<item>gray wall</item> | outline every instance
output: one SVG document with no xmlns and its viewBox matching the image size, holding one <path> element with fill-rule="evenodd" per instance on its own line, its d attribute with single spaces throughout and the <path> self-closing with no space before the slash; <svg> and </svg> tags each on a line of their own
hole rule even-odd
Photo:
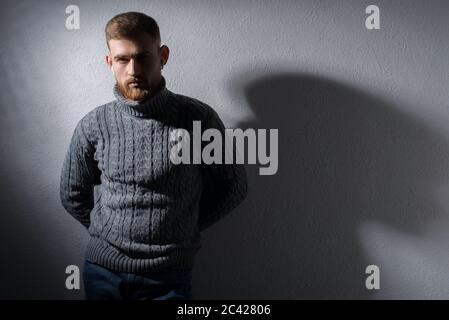
<svg viewBox="0 0 449 320">
<path fill-rule="evenodd" d="M 207 102 L 217 110 L 228 128 L 279 128 L 279 172 L 273 176 L 259 176 L 257 165 L 248 165 L 250 195 L 239 209 L 203 233 L 203 247 L 199 253 L 193 275 L 194 297 L 199 298 L 367 298 L 449 298 L 447 275 L 449 264 L 449 141 L 448 64 L 449 48 L 447 23 L 448 1 L 225 1 L 5 1 L 0 14 L 0 111 L 1 222 L 0 227 L 0 298 L 83 299 L 83 292 L 65 290 L 65 265 L 74 264 L 82 266 L 87 234 L 83 227 L 65 212 L 59 201 L 59 174 L 68 143 L 77 121 L 94 107 L 112 100 L 113 77 L 103 60 L 106 49 L 103 31 L 105 23 L 115 14 L 126 11 L 142 11 L 154 17 L 160 24 L 163 42 L 171 48 L 171 57 L 164 71 L 169 89 Z M 365 28 L 365 6 L 376 3 L 381 9 L 381 30 L 370 31 Z M 381 273 L 381 290 L 365 290 L 365 267 L 370 264 L 379 265 Z M 81 12 L 81 29 L 69 31 L 65 27 L 65 6 L 77 3 Z"/>
</svg>

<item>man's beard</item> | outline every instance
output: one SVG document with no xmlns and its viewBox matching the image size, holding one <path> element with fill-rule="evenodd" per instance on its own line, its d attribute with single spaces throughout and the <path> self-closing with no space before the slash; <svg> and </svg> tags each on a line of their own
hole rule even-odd
<svg viewBox="0 0 449 320">
<path fill-rule="evenodd" d="M 124 86 L 117 82 L 117 85 L 119 90 L 124 97 L 129 100 L 136 101 L 140 102 L 149 98 L 152 93 L 152 92 L 151 88 L 147 88 L 131 87 L 129 86 L 129 82 L 126 82 Z"/>
</svg>

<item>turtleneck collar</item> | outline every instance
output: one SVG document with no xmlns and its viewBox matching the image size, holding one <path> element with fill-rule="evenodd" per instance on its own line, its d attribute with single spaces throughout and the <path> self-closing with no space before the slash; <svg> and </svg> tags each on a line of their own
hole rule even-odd
<svg viewBox="0 0 449 320">
<path fill-rule="evenodd" d="M 119 109 L 133 116 L 145 118 L 156 114 L 163 108 L 169 94 L 169 91 L 166 87 L 166 82 L 164 77 L 162 76 L 160 84 L 156 92 L 152 94 L 149 98 L 143 101 L 139 102 L 126 99 L 122 94 L 118 88 L 117 84 L 114 85 L 113 92 L 116 99 L 116 104 Z"/>
</svg>

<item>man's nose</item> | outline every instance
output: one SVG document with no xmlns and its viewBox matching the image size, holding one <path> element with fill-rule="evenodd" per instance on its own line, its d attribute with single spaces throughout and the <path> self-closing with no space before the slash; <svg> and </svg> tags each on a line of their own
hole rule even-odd
<svg viewBox="0 0 449 320">
<path fill-rule="evenodd" d="M 128 65 L 128 74 L 131 76 L 138 76 L 140 73 L 140 67 L 138 63 L 133 59 L 130 59 L 130 61 Z"/>
</svg>

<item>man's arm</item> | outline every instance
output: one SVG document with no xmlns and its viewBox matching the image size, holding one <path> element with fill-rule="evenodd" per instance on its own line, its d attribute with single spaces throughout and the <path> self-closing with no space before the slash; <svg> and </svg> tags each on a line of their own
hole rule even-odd
<svg viewBox="0 0 449 320">
<path fill-rule="evenodd" d="M 86 137 L 83 126 L 83 120 L 80 120 L 75 129 L 67 152 L 63 164 L 60 180 L 60 197 L 63 207 L 75 218 L 87 228 L 90 226 L 90 213 L 94 206 L 93 186 L 100 183 L 100 171 L 97 166 L 97 162 L 94 158 L 95 149 L 91 144 Z"/>
<path fill-rule="evenodd" d="M 203 181 L 204 187 L 200 202 L 200 209 L 198 223 L 199 230 L 202 231 L 210 226 L 232 211 L 244 200 L 247 195 L 247 178 L 245 169 L 243 164 L 224 164 L 225 155 L 224 151 L 226 148 L 224 140 L 225 138 L 225 128 L 223 123 L 215 111 L 211 109 L 211 113 L 206 122 L 206 129 L 211 128 L 217 129 L 221 132 L 222 138 L 222 164 L 202 164 Z M 234 156 L 236 151 L 234 147 Z"/>
</svg>

